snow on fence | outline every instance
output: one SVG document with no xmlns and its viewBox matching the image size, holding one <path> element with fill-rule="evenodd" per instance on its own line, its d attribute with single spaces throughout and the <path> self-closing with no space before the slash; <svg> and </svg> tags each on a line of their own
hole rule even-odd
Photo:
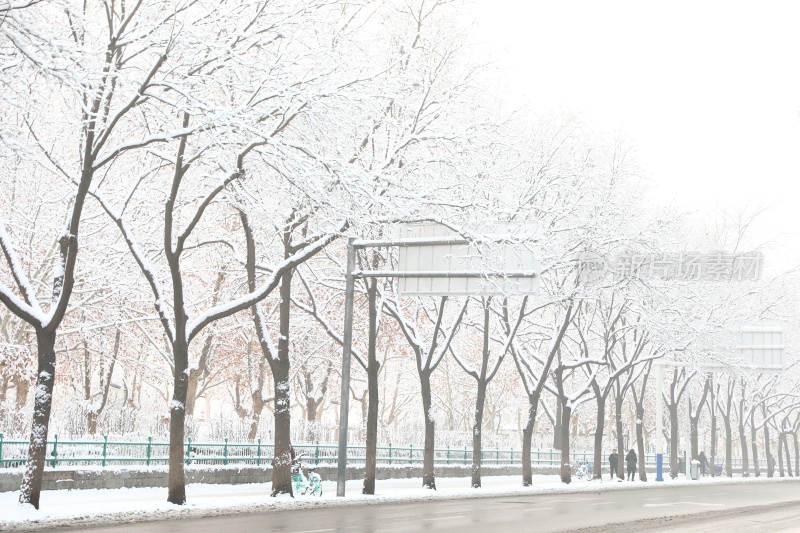
<svg viewBox="0 0 800 533">
<path fill-rule="evenodd" d="M 56 434 L 47 444 L 47 467 L 88 465 L 101 466 L 139 465 L 146 466 L 168 464 L 168 441 L 155 440 L 150 436 L 146 441 L 132 442 L 109 440 L 106 435 L 102 440 L 59 440 Z M 184 444 L 185 464 L 220 465 L 237 464 L 270 465 L 274 454 L 274 444 L 265 442 L 258 439 L 254 442 L 230 442 L 227 438 L 220 442 L 193 441 L 190 437 Z M 390 445 L 377 447 L 377 462 L 382 465 L 422 464 L 424 448 L 411 445 L 400 446 Z M 305 453 L 304 462 L 318 464 L 337 464 L 337 444 L 306 443 L 293 446 L 297 454 Z M 0 433 L 0 467 L 18 467 L 24 465 L 27 455 L 28 442 L 19 440 L 5 440 Z M 435 464 L 472 465 L 472 448 L 447 446 L 435 449 Z M 521 465 L 522 453 L 519 449 L 485 449 L 482 453 L 482 465 Z M 531 459 L 534 466 L 545 467 L 558 467 L 560 463 L 560 451 L 553 449 L 531 450 Z M 364 462 L 366 447 L 362 445 L 348 445 L 348 463 L 359 464 Z M 571 452 L 571 460 L 573 464 L 593 461 L 593 452 Z M 655 469 L 655 454 L 646 454 L 646 465 Z M 740 461 L 734 459 L 733 468 L 741 467 Z M 669 458 L 665 455 L 665 464 L 669 464 Z M 605 456 L 602 465 L 607 466 Z"/>
</svg>

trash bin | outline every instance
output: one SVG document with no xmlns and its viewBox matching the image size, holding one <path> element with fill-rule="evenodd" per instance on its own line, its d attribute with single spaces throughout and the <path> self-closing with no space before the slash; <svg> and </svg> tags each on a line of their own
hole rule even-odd
<svg viewBox="0 0 800 533">
<path fill-rule="evenodd" d="M 678 472 L 682 474 L 686 474 L 686 468 L 685 459 L 683 458 L 679 458 L 678 461 Z"/>
<path fill-rule="evenodd" d="M 690 475 L 692 480 L 697 480 L 699 479 L 700 471 L 700 461 L 696 460 L 692 460 L 691 462 L 690 471 Z"/>
</svg>

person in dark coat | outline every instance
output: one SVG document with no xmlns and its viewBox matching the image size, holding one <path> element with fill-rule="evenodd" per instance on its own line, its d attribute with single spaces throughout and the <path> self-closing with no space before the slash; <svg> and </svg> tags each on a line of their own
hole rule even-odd
<svg viewBox="0 0 800 533">
<path fill-rule="evenodd" d="M 618 474 L 618 457 L 616 449 L 613 449 L 611 454 L 609 455 L 608 460 L 610 468 L 610 474 L 612 481 Z"/>
<path fill-rule="evenodd" d="M 633 481 L 636 472 L 637 466 L 637 455 L 632 448 L 628 453 L 625 458 L 627 465 L 627 472 L 629 481 Z"/>
<path fill-rule="evenodd" d="M 706 470 L 708 466 L 708 460 L 703 450 L 699 454 L 698 459 L 700 463 L 700 474 L 703 476 L 707 475 L 706 474 Z"/>
</svg>

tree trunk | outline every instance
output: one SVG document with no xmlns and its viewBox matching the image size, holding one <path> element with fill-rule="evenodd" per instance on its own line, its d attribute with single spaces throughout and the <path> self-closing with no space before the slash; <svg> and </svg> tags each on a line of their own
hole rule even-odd
<svg viewBox="0 0 800 533">
<path fill-rule="evenodd" d="M 170 404 L 169 444 L 168 502 L 178 505 L 182 505 L 186 502 L 185 485 L 184 460 L 185 414 L 188 385 L 188 345 L 179 339 L 183 333 L 179 327 L 176 336 L 176 341 L 173 347 L 173 353 L 175 365 L 174 369 L 173 392 L 172 400 Z"/>
<path fill-rule="evenodd" d="M 711 433 L 710 438 L 711 442 L 710 459 L 710 473 L 711 477 L 716 477 L 716 472 L 715 467 L 716 463 L 717 443 L 717 426 L 716 401 L 712 383 L 711 390 L 711 397 L 709 401 L 711 424 Z"/>
<path fill-rule="evenodd" d="M 33 417 L 26 469 L 21 484 L 19 500 L 21 504 L 31 504 L 38 510 L 42 485 L 46 454 L 47 441 L 55 377 L 55 333 L 47 330 L 37 330 L 38 366 L 37 379 L 35 391 Z"/>
<path fill-rule="evenodd" d="M 282 277 L 279 291 L 280 295 L 279 322 L 278 359 L 270 361 L 272 370 L 275 390 L 275 455 L 272 476 L 272 497 L 281 494 L 289 494 L 293 496 L 291 477 L 291 456 L 290 452 L 291 442 L 290 382 L 289 375 L 290 369 L 289 348 L 292 270 L 288 270 Z M 284 234 L 285 243 L 288 247 L 289 236 Z M 287 249 L 286 256 L 290 255 Z"/>
<path fill-rule="evenodd" d="M 562 448 L 561 440 L 562 432 L 561 428 L 562 420 L 562 407 L 560 401 L 556 401 L 556 411 L 555 416 L 553 422 L 554 429 L 553 446 L 554 449 L 559 450 Z"/>
<path fill-rule="evenodd" d="M 597 403 L 596 424 L 596 428 L 594 436 L 593 479 L 602 480 L 602 449 L 605 418 L 605 398 L 596 394 Z"/>
<path fill-rule="evenodd" d="M 531 460 L 532 436 L 535 426 L 537 414 L 539 398 L 539 393 L 535 392 L 529 396 L 529 406 L 527 422 L 523 430 L 522 455 L 522 466 L 523 486 L 527 487 L 532 485 L 532 469 Z"/>
<path fill-rule="evenodd" d="M 367 373 L 368 383 L 368 405 L 367 409 L 365 474 L 362 494 L 375 495 L 375 486 L 377 455 L 379 400 L 379 392 L 378 385 L 379 369 L 376 346 L 377 338 L 377 322 L 378 312 L 376 308 L 377 281 L 373 278 L 369 283 L 368 291 L 369 303 L 369 328 Z"/>
<path fill-rule="evenodd" d="M 691 405 L 691 401 L 689 407 L 690 411 L 689 415 L 690 421 L 690 455 L 687 461 L 687 469 L 690 460 L 696 460 L 699 456 L 699 433 L 698 428 L 700 416 L 702 412 L 702 409 L 707 399 L 710 388 L 710 381 L 707 379 L 703 387 L 703 392 L 694 412 L 692 412 Z M 688 386 L 685 393 L 689 394 Z"/>
<path fill-rule="evenodd" d="M 280 494 L 288 494 L 293 496 L 291 480 L 291 466 L 290 441 L 291 433 L 289 371 L 288 361 L 275 361 L 272 368 L 275 391 L 274 410 L 274 421 L 275 449 L 273 463 L 271 496 L 275 497 Z"/>
<path fill-rule="evenodd" d="M 778 468 L 780 477 L 784 477 L 784 472 L 783 449 L 783 435 L 779 434 L 777 445 L 778 451 Z"/>
<path fill-rule="evenodd" d="M 772 460 L 770 437 L 769 426 L 769 422 L 767 422 L 767 415 L 765 403 L 762 403 L 762 410 L 764 421 L 763 434 L 764 432 L 764 444 L 765 456 L 767 460 L 767 477 L 771 479 L 774 475 L 774 460 Z"/>
<path fill-rule="evenodd" d="M 757 451 L 757 430 L 755 424 L 755 408 L 751 412 L 751 435 L 752 457 L 753 466 L 755 477 L 760 477 L 761 472 L 760 467 Z"/>
<path fill-rule="evenodd" d="M 14 380 L 16 390 L 15 397 L 15 405 L 18 410 L 22 410 L 26 406 L 30 387 L 30 382 L 25 377 L 19 377 Z"/>
<path fill-rule="evenodd" d="M 490 322 L 490 298 L 484 302 L 484 320 L 483 335 L 482 362 L 480 374 L 477 383 L 478 386 L 477 391 L 472 433 L 473 441 L 472 472 L 472 477 L 471 484 L 472 488 L 481 488 L 482 444 L 482 424 L 485 404 L 486 392 L 488 386 L 487 375 L 489 358 Z"/>
<path fill-rule="evenodd" d="M 797 430 L 793 434 L 793 438 L 795 462 L 795 477 L 800 477 L 800 443 L 798 437 Z"/>
<path fill-rule="evenodd" d="M 199 372 L 195 371 L 192 371 L 187 384 L 187 392 L 186 415 L 189 416 L 194 416 L 194 412 L 197 398 L 197 393 L 199 377 Z"/>
<path fill-rule="evenodd" d="M 749 477 L 750 474 L 749 469 L 748 448 L 747 444 L 746 435 L 743 419 L 742 421 L 740 416 L 738 428 L 739 428 L 739 437 L 742 450 L 742 477 Z"/>
<path fill-rule="evenodd" d="M 561 464 L 560 468 L 561 480 L 564 483 L 569 484 L 571 481 L 570 444 L 570 430 L 571 408 L 564 404 L 561 409 Z M 560 399 L 560 403 L 565 400 Z"/>
<path fill-rule="evenodd" d="M 90 435 L 95 435 L 97 431 L 97 424 L 98 414 L 95 410 L 91 410 L 86 413 L 87 425 L 87 430 Z"/>
<path fill-rule="evenodd" d="M 637 402 L 636 409 L 636 414 L 637 418 L 636 423 L 636 432 L 638 455 L 638 467 L 640 480 L 645 482 L 647 481 L 644 436 L 643 422 L 644 414 L 644 401 L 642 397 L 641 402 Z"/>
<path fill-rule="evenodd" d="M 794 477 L 792 469 L 792 465 L 789 447 L 788 444 L 788 439 L 784 431 L 781 435 L 783 443 L 784 448 L 786 465 L 787 469 L 788 477 Z"/>
<path fill-rule="evenodd" d="M 484 380 L 479 380 L 474 417 L 473 430 L 473 444 L 472 473 L 471 488 L 481 488 L 481 482 L 482 446 L 482 424 L 487 384 Z M 485 364 L 484 366 L 484 375 L 485 373 Z"/>
<path fill-rule="evenodd" d="M 251 415 L 251 421 L 247 437 L 248 442 L 251 442 L 255 440 L 258 430 L 259 423 L 260 419 L 260 411 L 256 410 L 254 405 L 253 411 Z"/>
<path fill-rule="evenodd" d="M 732 430 L 730 416 L 728 415 L 723 415 L 723 419 L 725 428 L 725 475 L 728 477 L 732 477 Z"/>
<path fill-rule="evenodd" d="M 432 403 L 430 379 L 430 375 L 429 371 L 423 371 L 419 375 L 420 379 L 425 428 L 423 467 L 423 477 L 422 484 L 423 488 L 432 489 L 436 490 L 434 467 L 434 452 L 435 422 L 432 410 Z"/>
<path fill-rule="evenodd" d="M 678 455 L 678 407 L 677 402 L 668 405 L 670 420 L 670 477 L 673 479 L 677 478 L 679 474 Z"/>
<path fill-rule="evenodd" d="M 623 398 L 621 393 L 615 395 L 615 424 L 617 435 L 617 446 L 619 458 L 617 471 L 619 480 L 625 480 L 625 473 L 624 462 L 622 458 L 626 454 L 624 437 L 623 432 L 622 412 L 623 406 Z"/>
</svg>

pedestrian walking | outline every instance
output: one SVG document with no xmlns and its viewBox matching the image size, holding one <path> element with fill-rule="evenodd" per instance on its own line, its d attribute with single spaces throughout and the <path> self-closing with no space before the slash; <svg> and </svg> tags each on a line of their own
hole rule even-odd
<svg viewBox="0 0 800 533">
<path fill-rule="evenodd" d="M 706 474 L 706 470 L 708 466 L 708 460 L 703 450 L 699 454 L 698 459 L 700 463 L 700 474 L 703 476 L 707 475 Z"/>
<path fill-rule="evenodd" d="M 618 459 L 617 450 L 613 449 L 611 453 L 608 458 L 610 469 L 611 480 L 618 476 Z"/>
<path fill-rule="evenodd" d="M 636 472 L 637 466 L 637 455 L 632 448 L 628 453 L 625 458 L 627 465 L 627 472 L 629 481 L 633 481 Z"/>
</svg>

